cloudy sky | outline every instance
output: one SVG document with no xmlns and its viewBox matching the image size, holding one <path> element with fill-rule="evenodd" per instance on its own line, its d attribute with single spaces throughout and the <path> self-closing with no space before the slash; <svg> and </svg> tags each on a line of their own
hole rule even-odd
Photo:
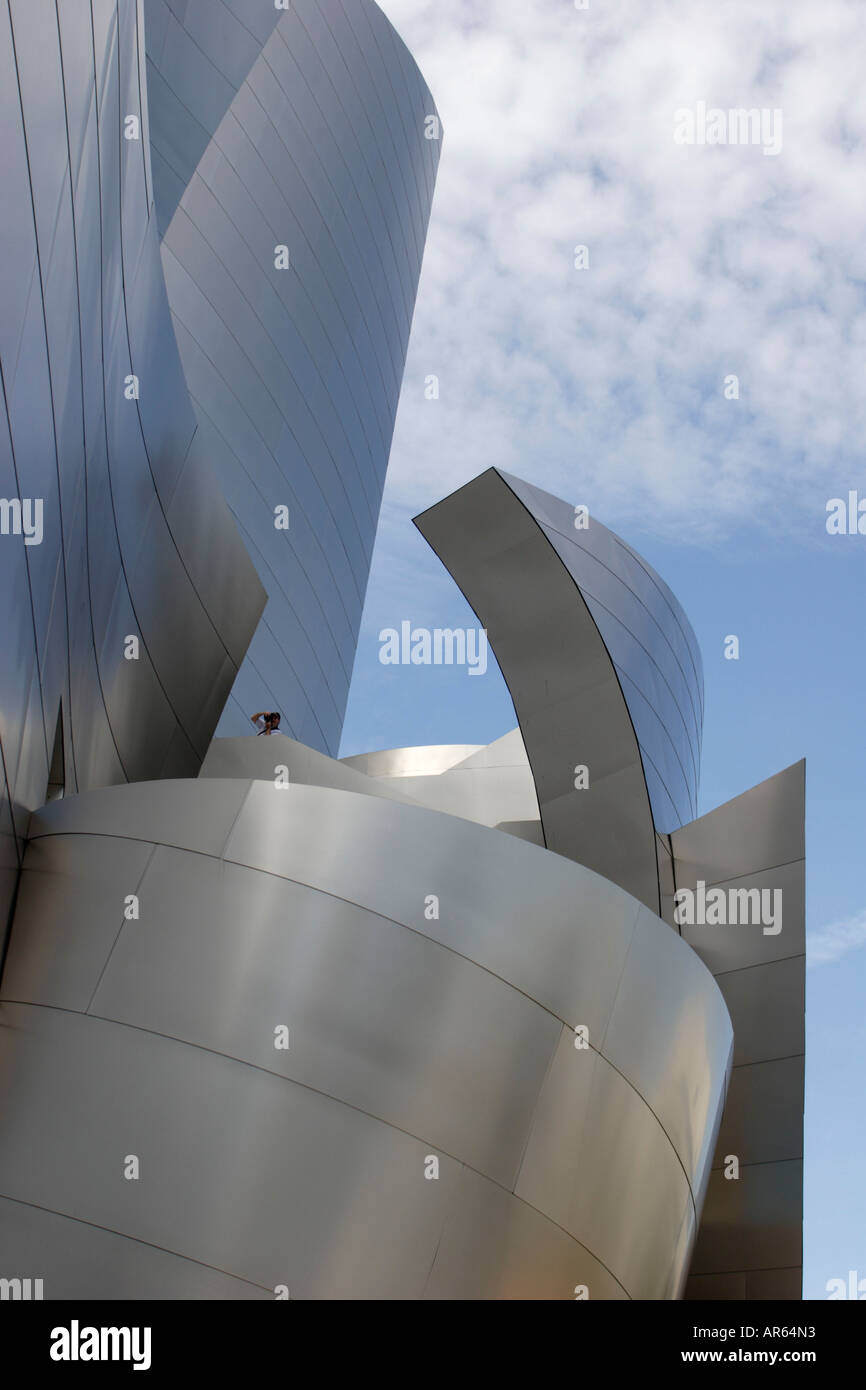
<svg viewBox="0 0 866 1390">
<path fill-rule="evenodd" d="M 682 600 L 702 645 L 707 690 L 700 810 L 706 811 L 806 755 L 809 936 L 806 1295 L 823 1298 L 827 1279 L 866 1272 L 866 1207 L 862 1179 L 866 974 L 866 741 L 864 737 L 866 537 L 827 535 L 826 502 L 866 486 L 862 442 L 866 425 L 866 181 L 864 177 L 866 8 L 859 0 L 594 0 L 582 11 L 570 0 L 379 0 L 421 65 L 446 128 L 438 183 L 342 751 L 417 743 L 489 741 L 515 724 L 511 702 L 494 665 L 481 681 L 455 669 L 382 667 L 377 632 L 406 620 L 429 626 L 474 625 L 474 617 L 411 524 L 410 518 L 494 463 L 589 509 L 648 557 Z M 765 155 L 762 145 L 682 145 L 674 140 L 677 111 L 709 108 L 781 111 L 781 152 Z M 742 660 L 724 661 L 724 637 L 740 636 Z M 425 380 L 439 377 L 439 400 L 425 399 Z M 739 399 L 725 398 L 729 377 L 738 377 Z M 588 268 L 574 266 L 578 246 L 588 248 Z"/>
<path fill-rule="evenodd" d="M 615 508 L 621 520 L 652 515 L 655 529 L 700 538 L 739 526 L 745 517 L 802 532 L 856 467 L 866 413 L 863 389 L 866 186 L 861 144 L 866 128 L 866 86 L 862 79 L 864 20 L 860 0 L 760 0 L 592 0 L 588 11 L 561 0 L 388 0 L 383 6 L 418 58 L 446 126 L 444 153 L 391 475 L 389 501 L 414 507 L 496 462 L 566 496 L 586 491 L 601 512 Z M 710 107 L 782 110 L 782 153 L 775 157 L 754 146 L 685 146 L 674 143 L 674 113 L 702 101 Z M 427 372 L 441 376 L 441 401 L 418 409 Z M 731 373 L 740 377 L 740 401 L 725 400 L 724 380 Z M 590 268 L 575 270 L 576 245 L 588 246 Z"/>
</svg>

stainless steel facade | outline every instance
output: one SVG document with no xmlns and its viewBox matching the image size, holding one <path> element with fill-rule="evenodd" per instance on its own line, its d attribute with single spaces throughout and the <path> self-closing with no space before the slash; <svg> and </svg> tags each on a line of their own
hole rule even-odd
<svg viewBox="0 0 866 1390">
<path fill-rule="evenodd" d="M 3 394 L 0 433 L 0 495 L 4 503 L 0 553 L 0 748 L 0 910 L 4 923 L 15 886 L 29 811 L 46 799 L 49 780 L 69 791 L 147 777 L 195 775 L 264 604 L 264 593 L 215 480 L 188 395 L 166 300 L 153 200 L 141 11 L 133 2 L 15 0 L 0 13 L 0 150 L 3 210 L 0 336 Z M 13 507 L 42 508 L 43 534 L 28 544 Z"/>
<path fill-rule="evenodd" d="M 630 806 L 633 817 L 646 825 L 645 802 L 658 831 L 668 832 L 696 815 L 703 707 L 703 673 L 698 643 L 682 608 L 664 581 L 635 551 L 595 518 L 578 517 L 579 498 L 573 505 L 498 469 L 491 469 L 416 519 L 416 524 L 444 562 L 489 630 L 527 740 L 527 750 L 543 793 L 545 829 L 557 837 L 561 810 L 572 825 L 577 802 L 595 811 L 603 795 L 601 779 L 614 786 L 617 816 Z M 575 796 L 567 758 L 555 768 L 549 764 L 554 743 L 561 745 L 560 729 L 567 730 L 576 763 L 582 761 L 576 737 L 592 750 L 596 776 L 588 796 Z M 587 643 L 595 649 L 608 689 L 588 681 Z M 530 573 L 553 592 L 543 606 L 537 589 L 525 590 L 523 577 Z M 548 629 L 532 636 L 540 610 Z M 529 666 L 535 668 L 542 686 L 534 688 Z"/>
<path fill-rule="evenodd" d="M 796 1299 L 801 1296 L 803 1196 L 803 1114 L 805 1043 L 805 762 L 800 762 L 672 834 L 670 841 L 677 888 L 693 889 L 699 879 L 712 888 L 779 893 L 780 931 L 766 933 L 744 925 L 683 925 L 679 930 L 717 979 L 734 1025 L 735 1044 L 731 1082 L 686 1296 L 703 1299 Z M 739 1177 L 734 1181 L 724 1175 L 729 1155 L 739 1158 Z"/>
<path fill-rule="evenodd" d="M 700 656 L 687 618 L 665 584 L 632 549 L 592 518 L 586 531 L 575 529 L 575 507 L 492 468 L 415 520 L 457 581 L 485 627 L 514 701 L 536 788 L 545 845 L 620 882 L 667 919 L 714 972 L 728 1003 L 735 1036 L 733 1077 L 687 1292 L 688 1298 L 799 1299 L 802 1275 L 802 1162 L 803 1152 L 805 944 L 804 872 L 805 764 L 798 764 L 706 816 L 683 823 L 696 804 L 703 697 Z M 783 917 L 778 933 L 753 920 L 676 926 L 675 894 L 698 886 L 725 893 L 777 895 Z M 578 789 L 571 775 L 577 763 L 588 765 L 589 786 Z M 413 794 L 420 779 L 403 776 L 399 784 Z"/>
<path fill-rule="evenodd" d="M 545 845 L 608 876 L 659 913 L 660 895 L 653 804 L 649 792 L 649 756 L 638 735 L 632 708 L 648 704 L 641 691 L 656 692 L 660 712 L 655 717 L 655 768 L 680 741 L 682 755 L 697 777 L 697 749 L 692 757 L 681 712 L 658 674 L 676 664 L 674 649 L 661 624 L 662 584 L 595 520 L 581 536 L 594 538 L 579 545 L 564 534 L 567 525 L 575 526 L 572 506 L 490 469 L 416 519 L 417 526 L 455 578 L 485 628 L 514 703 L 536 787 Z M 599 623 L 602 618 L 630 675 L 618 664 Z M 659 653 L 657 660 L 625 625 L 625 618 L 650 642 Z M 589 786 L 578 786 L 577 768 L 588 768 Z M 658 620 L 647 606 L 652 588 Z M 673 628 L 676 616 L 670 609 L 666 627 Z M 597 594 L 605 597 L 608 607 L 600 607 Z M 594 593 L 584 593 L 584 583 L 592 584 Z"/>
<path fill-rule="evenodd" d="M 2 993 L 0 1196 L 4 1259 L 30 1266 L 38 1249 L 47 1297 L 271 1297 L 281 1284 L 296 1298 L 573 1298 L 579 1284 L 595 1299 L 679 1297 L 725 1092 L 732 1037 L 727 1011 L 711 974 L 675 932 L 622 890 L 574 862 L 464 820 L 355 790 L 267 781 L 206 779 L 111 788 L 49 805 L 34 818 Z M 286 739 L 244 741 L 257 764 L 270 745 L 278 765 Z M 332 777 L 374 782 L 336 763 Z M 123 1177 L 133 1155 L 140 1163 L 140 1180 Z M 123 912 L 129 893 L 139 901 L 137 918 Z M 588 1047 L 576 1048 L 576 1029 L 586 1028 Z M 274 1046 L 283 1025 L 289 1046 Z"/>
<path fill-rule="evenodd" d="M 291 783 L 330 787 L 382 796 L 411 805 L 420 805 L 494 828 L 540 845 L 543 841 L 535 787 L 518 729 L 487 746 L 460 745 L 395 749 L 336 761 L 282 735 L 259 739 L 252 748 L 249 738 L 214 739 L 199 776 L 219 778 L 253 777 L 273 781 L 277 766 L 285 767 Z"/>
<path fill-rule="evenodd" d="M 395 749 L 344 759 L 345 764 L 365 772 L 385 794 L 409 796 L 423 805 L 490 826 L 540 845 L 544 843 L 535 785 L 520 731 L 515 729 L 489 745 Z"/>
<path fill-rule="evenodd" d="M 178 344 L 203 440 L 270 599 L 219 725 L 222 734 L 248 734 L 251 710 L 280 709 L 284 731 L 311 746 L 337 754 L 414 306 L 441 143 L 435 103 L 406 48 L 373 0 L 294 0 L 285 12 L 244 0 L 146 0 L 147 68 L 157 207 L 163 232 L 162 257 Z M 287 507 L 288 529 L 275 528 L 275 508 Z M 289 265 L 277 269 L 277 247 Z"/>
<path fill-rule="evenodd" d="M 673 829 L 696 815 L 703 711 L 703 667 L 697 640 L 680 603 L 659 575 L 628 544 L 593 517 L 585 530 L 576 525 L 576 506 L 509 474 L 501 473 L 502 478 L 535 519 L 539 527 L 577 585 L 610 656 L 637 739 L 655 824 L 660 833 Z"/>
</svg>

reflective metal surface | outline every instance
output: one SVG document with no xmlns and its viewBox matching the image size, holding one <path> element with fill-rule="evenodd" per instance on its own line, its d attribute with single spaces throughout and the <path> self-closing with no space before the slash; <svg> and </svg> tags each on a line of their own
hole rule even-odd
<svg viewBox="0 0 866 1390">
<path fill-rule="evenodd" d="M 203 451 L 175 342 L 166 296 L 153 203 L 140 9 L 135 4 L 89 3 L 79 0 L 15 0 L 0 13 L 0 153 L 4 211 L 3 269 L 0 278 L 0 354 L 4 386 L 0 435 L 0 497 L 40 503 L 44 515 L 41 542 L 27 545 L 22 533 L 0 535 L 0 748 L 0 916 L 5 922 L 30 809 L 44 802 L 55 739 L 63 754 L 63 781 L 68 791 L 132 779 L 195 774 L 264 604 L 263 591 Z M 140 642 L 136 660 L 124 658 L 129 635 Z M 133 139 L 121 136 L 130 117 L 139 123 Z"/>
<path fill-rule="evenodd" d="M 365 772 L 387 796 L 393 793 L 409 795 L 417 803 L 499 829 L 537 844 L 544 844 L 534 782 L 519 728 L 488 745 L 437 746 L 385 750 L 342 760 L 345 765 Z"/>
<path fill-rule="evenodd" d="M 169 301 L 200 433 L 270 599 L 220 723 L 221 734 L 246 735 L 252 710 L 280 709 L 284 732 L 322 751 L 337 753 L 442 141 L 426 137 L 437 108 L 414 62 L 379 8 L 369 0 L 296 0 L 278 13 L 272 5 L 218 0 L 146 0 L 147 68 L 156 199 Z M 275 529 L 275 507 L 288 507 L 288 529 Z M 288 266 L 278 267 L 278 247 L 284 247 Z"/>
<path fill-rule="evenodd" d="M 603 636 L 569 564 L 574 560 L 545 530 L 543 513 L 536 515 L 497 469 L 490 469 L 414 521 L 459 584 L 485 629 L 512 697 L 535 783 L 545 841 L 549 849 L 585 864 L 621 885 L 658 913 L 660 900 L 653 815 L 641 751 L 627 698 Z M 573 517 L 573 509 L 546 494 L 538 494 L 547 508 Z M 579 765 L 588 769 L 588 785 L 576 786 Z"/>
<path fill-rule="evenodd" d="M 670 836 L 676 887 L 694 889 L 698 881 L 727 891 L 755 889 L 780 896 L 781 930 L 767 933 L 761 925 L 681 926 L 682 935 L 715 974 L 733 1021 L 735 1044 L 729 1095 L 716 1152 L 686 1296 L 692 1298 L 800 1299 L 802 1255 L 805 956 L 805 764 L 801 761 Z M 725 1179 L 724 1168 L 728 1154 L 739 1158 L 739 1179 Z M 672 902 L 665 905 L 673 922 Z"/>
<path fill-rule="evenodd" d="M 525 1201 L 519 1200 L 465 1166 L 461 1171 L 424 1294 L 424 1299 L 478 1299 L 480 1289 L 488 1299 L 558 1300 L 573 1298 L 578 1285 L 585 1286 L 593 1299 L 620 1301 L 629 1296 L 605 1266 L 566 1232 Z"/>
<path fill-rule="evenodd" d="M 638 738 L 657 829 L 668 831 L 696 814 L 703 706 L 703 674 L 699 647 L 683 608 L 663 580 L 626 542 L 592 517 L 587 530 L 575 528 L 575 507 L 510 474 L 501 475 L 532 514 L 579 587 L 613 661 Z"/>
<path fill-rule="evenodd" d="M 509 553 L 502 556 L 503 576 L 526 577 L 526 552 L 516 548 L 530 532 L 514 524 L 503 510 L 502 484 L 517 498 L 571 578 L 609 655 L 638 745 L 656 828 L 667 832 L 695 815 L 703 707 L 702 666 L 696 640 L 682 608 L 666 585 L 638 554 L 593 517 L 585 529 L 576 529 L 575 506 L 499 470 L 491 470 L 415 520 L 475 606 L 474 596 L 484 600 L 486 612 L 492 612 L 488 591 L 478 589 L 475 571 L 483 557 L 482 584 L 493 548 Z M 509 653 L 520 631 L 524 662 L 529 652 L 519 613 L 513 612 L 510 633 L 501 629 L 490 638 L 498 657 L 503 640 L 508 646 L 508 670 L 501 668 L 517 705 L 517 692 L 527 701 L 526 672 Z M 498 508 L 486 517 L 486 526 L 499 528 L 498 543 L 477 532 L 470 551 L 466 532 L 457 535 L 454 528 L 485 504 Z M 551 592 L 548 611 L 559 624 L 564 648 L 576 659 L 568 633 L 560 622 L 558 590 Z M 561 696 L 568 687 L 563 667 L 568 658 L 564 653 L 556 664 L 551 651 L 550 675 L 555 674 Z M 523 606 L 536 608 L 537 594 L 525 594 Z M 518 711 L 522 729 L 530 710 Z M 471 593 L 463 580 L 472 575 Z M 513 599 L 520 597 L 520 586 L 514 586 Z"/>
<path fill-rule="evenodd" d="M 738 1182 L 714 1173 L 687 1297 L 796 1297 L 794 1273 L 799 1257 L 803 1194 L 793 1174 L 802 1158 L 804 957 L 804 764 L 790 769 L 702 819 L 683 824 L 696 809 L 703 699 L 700 654 L 684 612 L 662 581 L 632 549 L 592 518 L 587 529 L 575 529 L 575 508 L 493 468 L 415 520 L 457 581 L 485 627 L 513 698 L 536 786 L 545 844 L 622 884 L 673 925 L 675 893 L 699 882 L 731 892 L 756 890 L 782 896 L 785 926 L 777 933 L 749 923 L 677 928 L 717 976 L 735 1030 L 731 1096 L 714 1159 L 717 1169 L 732 1152 L 743 1164 Z M 664 1055 L 646 1053 L 641 1085 L 683 1154 L 687 1172 L 708 1175 L 707 1156 L 717 1137 L 701 1110 L 692 1133 L 681 1132 L 666 1111 L 666 1095 L 676 1093 L 682 1038 Z M 642 994 L 648 987 L 660 1001 L 682 987 L 646 963 L 633 982 L 623 975 L 621 1020 L 605 1038 L 616 1061 L 617 1026 L 634 1046 L 643 1026 Z M 777 1168 L 786 1175 L 770 1218 L 751 1188 L 760 1170 Z M 590 786 L 579 791 L 570 780 L 573 765 L 586 764 Z M 752 1278 L 758 1249 L 765 1261 L 759 1282 Z M 702 1044 L 711 1056 L 718 1041 L 708 1033 Z M 400 778 L 417 797 L 419 779 Z M 426 781 L 433 786 L 456 774 L 452 771 Z M 774 1241 L 772 1224 L 784 1210 Z"/>
<path fill-rule="evenodd" d="M 285 1282 L 296 1297 L 573 1297 L 575 1284 L 588 1283 L 592 1297 L 675 1298 L 686 1274 L 699 1191 L 724 1096 L 732 1033 L 718 987 L 684 942 L 623 890 L 578 864 L 483 827 L 369 792 L 205 777 L 103 790 L 48 805 L 34 819 L 2 995 L 0 1194 L 14 1206 L 17 1249 L 33 1251 L 44 1212 L 68 1222 L 57 1264 L 43 1242 L 47 1298 L 69 1282 L 68 1249 L 81 1222 L 192 1262 L 187 1297 L 199 1286 L 201 1265 L 263 1290 Z M 78 1296 L 103 1297 L 111 1262 L 131 1263 L 106 1246 L 96 1267 L 81 1265 Z M 147 1183 L 125 1182 L 121 1164 L 138 1154 Z M 142 1293 L 159 1273 L 144 1260 L 133 1280 Z M 340 774 L 372 788 L 376 781 L 337 763 Z M 139 899 L 139 918 L 123 916 L 128 892 Z M 439 1179 L 424 1179 L 428 1155 L 439 1158 Z M 589 1028 L 589 1048 L 575 1048 L 576 1026 Z M 254 762 L 267 740 L 243 741 Z M 273 1045 L 280 1025 L 288 1027 L 288 1049 Z"/>
<path fill-rule="evenodd" d="M 44 1295 L 53 1299 L 74 1300 L 81 1297 L 81 1269 L 88 1268 L 90 1297 L 111 1300 L 273 1300 L 273 1291 L 222 1273 L 140 1241 L 133 1241 L 82 1221 L 31 1205 L 0 1198 L 0 1226 L 2 1230 L 4 1269 L 25 1269 L 32 1260 L 37 1268 L 52 1268 L 51 1285 Z"/>
<path fill-rule="evenodd" d="M 345 766 L 354 768 L 372 778 L 388 778 L 436 775 L 462 763 L 467 758 L 483 749 L 487 745 L 434 745 L 425 747 L 411 747 L 376 751 L 341 759 Z"/>
<path fill-rule="evenodd" d="M 638 1093 L 602 1055 L 575 1052 L 573 1035 L 566 1028 L 545 1083 L 517 1188 L 518 1195 L 542 1210 L 572 1234 L 577 1233 L 634 1296 L 653 1299 L 674 1298 L 687 1254 L 680 1246 L 680 1230 L 694 1202 L 681 1164 L 669 1162 L 670 1143 L 656 1117 Z"/>
<path fill-rule="evenodd" d="M 23 533 L 0 536 L 0 645 L 0 916 L 4 921 L 14 892 L 28 812 L 43 801 L 58 729 L 67 790 L 196 772 L 256 631 L 255 646 L 226 713 L 226 728 L 246 733 L 248 713 L 264 704 L 283 709 L 283 727 L 321 748 L 335 748 L 342 720 L 441 143 L 424 135 L 435 105 L 410 56 L 372 0 L 298 0 L 286 11 L 236 0 L 145 0 L 145 4 L 14 0 L 0 18 L 0 130 L 5 215 L 0 342 L 4 390 L 0 434 L 0 495 L 43 506 L 42 541 L 25 546 Z M 278 245 L 288 247 L 290 269 L 275 268 Z M 288 507 L 288 531 L 274 527 L 278 506 Z M 141 643 L 135 660 L 124 658 L 129 635 Z"/>
<path fill-rule="evenodd" d="M 198 775 L 204 778 L 255 779 L 273 783 L 286 776 L 291 783 L 334 788 L 416 804 L 415 799 L 391 779 L 370 778 L 347 763 L 333 759 L 283 734 L 276 734 L 263 737 L 214 738 Z"/>
</svg>

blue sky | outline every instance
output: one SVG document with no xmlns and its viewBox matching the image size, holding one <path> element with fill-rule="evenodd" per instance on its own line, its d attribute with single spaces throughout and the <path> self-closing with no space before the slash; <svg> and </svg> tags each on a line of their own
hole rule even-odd
<svg viewBox="0 0 866 1390">
<path fill-rule="evenodd" d="M 593 0 L 583 12 L 562 0 L 380 0 L 431 84 L 445 128 L 442 162 L 341 752 L 413 744 L 490 741 L 515 725 L 511 703 L 495 665 L 475 679 L 459 668 L 383 667 L 377 633 L 406 619 L 426 627 L 475 625 L 470 610 L 411 524 L 411 517 L 494 463 L 589 509 L 644 554 L 680 597 L 702 645 L 706 690 L 700 810 L 705 812 L 805 755 L 807 759 L 807 921 L 812 950 L 807 979 L 806 1297 L 824 1298 L 827 1279 L 866 1272 L 863 1073 L 866 1038 L 866 743 L 864 739 L 866 536 L 828 536 L 825 503 L 866 484 L 864 466 L 866 310 L 865 180 L 866 96 L 861 73 L 866 17 L 860 0 L 825 0 L 818 6 L 771 0 L 695 5 L 693 0 Z M 781 109 L 783 140 L 777 156 L 751 146 L 681 146 L 674 141 L 675 111 L 709 106 Z M 740 662 L 723 660 L 723 638 L 740 636 Z M 428 375 L 439 376 L 439 399 L 424 398 Z M 589 268 L 575 269 L 577 245 L 589 247 Z M 736 374 L 740 399 L 726 399 L 723 383 Z"/>
</svg>

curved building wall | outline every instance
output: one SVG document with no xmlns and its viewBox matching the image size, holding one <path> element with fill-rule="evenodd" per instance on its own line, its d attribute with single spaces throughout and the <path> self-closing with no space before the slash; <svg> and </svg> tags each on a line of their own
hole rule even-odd
<svg viewBox="0 0 866 1390">
<path fill-rule="evenodd" d="M 198 776 L 218 778 L 253 777 L 272 781 L 278 767 L 285 768 L 290 782 L 358 791 L 442 811 L 543 845 L 535 786 L 518 729 L 487 746 L 464 745 L 402 748 L 335 761 L 281 734 L 260 738 L 214 738 Z"/>
<path fill-rule="evenodd" d="M 654 858 L 644 812 L 647 798 L 656 832 L 667 833 L 696 815 L 703 705 L 702 665 L 698 645 L 684 612 L 668 587 L 641 557 L 593 517 L 586 529 L 575 529 L 575 506 L 500 470 L 490 469 L 414 520 L 454 576 L 485 625 L 495 624 L 490 636 L 514 702 L 540 786 L 540 799 L 563 810 L 570 825 L 577 814 L 568 760 L 580 761 L 581 741 L 594 763 L 596 777 L 622 776 L 633 761 L 642 787 L 616 787 L 614 801 L 617 815 L 630 814 L 648 863 Z M 543 688 L 533 689 L 533 673 L 544 649 Z M 556 594 L 536 592 L 542 571 Z M 494 507 L 495 525 L 482 516 L 485 507 Z M 550 745 L 542 757 L 536 747 L 539 737 Z M 606 695 L 601 686 L 605 662 L 609 665 Z M 525 575 L 535 575 L 535 589 L 526 589 Z M 576 591 L 570 603 L 565 576 Z M 645 883 L 658 874 L 641 870 Z M 592 866 L 608 871 L 603 859 Z M 591 798 L 582 793 L 585 812 Z"/>
<path fill-rule="evenodd" d="M 177 340 L 203 438 L 270 600 L 219 726 L 222 735 L 247 733 L 252 711 L 279 708 L 284 731 L 319 750 L 337 753 L 410 330 L 441 142 L 425 137 L 436 108 L 415 63 L 373 0 L 295 0 L 287 11 L 250 21 L 240 0 L 187 0 L 183 5 L 148 0 L 147 54 L 157 200 L 163 227 L 162 255 Z M 277 507 L 288 508 L 288 530 L 274 526 Z M 275 250 L 287 250 L 288 268 L 277 268 Z"/>
<path fill-rule="evenodd" d="M 400 793 L 427 807 L 463 817 L 541 845 L 544 841 L 535 784 L 519 728 L 515 729 L 488 745 L 438 746 L 389 749 L 341 760 L 345 766 L 362 771 L 386 794 Z M 206 759 L 201 775 L 208 775 Z"/>
<path fill-rule="evenodd" d="M 657 839 L 642 757 L 630 712 L 613 660 L 578 584 L 531 509 L 518 496 L 499 470 L 491 468 L 414 520 L 416 524 L 460 586 L 485 630 L 512 698 L 535 784 L 545 847 L 598 871 L 659 912 L 661 892 Z M 585 768 L 587 781 L 575 775 Z"/>
<path fill-rule="evenodd" d="M 279 1284 L 299 1298 L 573 1298 L 576 1284 L 587 1284 L 591 1298 L 674 1298 L 681 1293 L 725 1091 L 732 1030 L 719 990 L 704 966 L 670 928 L 626 893 L 578 864 L 467 821 L 371 795 L 319 787 L 217 779 L 111 788 L 46 807 L 34 819 L 2 995 L 0 1199 L 4 1252 L 17 1268 L 40 1267 L 47 1297 L 159 1296 L 159 1261 L 169 1264 L 173 1296 L 194 1297 L 212 1279 L 215 1297 L 271 1297 Z M 139 918 L 126 921 L 122 903 L 129 892 L 139 898 Z M 124 1181 L 123 1164 L 136 1154 L 142 1182 Z M 439 894 L 438 918 L 425 912 L 427 893 Z M 586 1049 L 574 1045 L 578 1025 L 589 1031 Z M 288 1028 L 288 1047 L 274 1046 L 279 1028 Z M 103 1249 L 89 1263 L 96 1226 Z"/>
<path fill-rule="evenodd" d="M 657 831 L 665 833 L 696 817 L 703 715 L 703 667 L 697 640 L 681 605 L 659 575 L 619 537 L 592 516 L 587 529 L 575 529 L 574 506 L 510 474 L 500 474 L 531 513 L 578 586 L 611 657 L 635 729 Z"/>
<path fill-rule="evenodd" d="M 0 321 L 0 495 L 4 507 L 0 540 L 0 750 L 0 867 L 3 916 L 14 888 L 29 811 L 46 799 L 48 780 L 70 791 L 130 779 L 193 774 L 202 759 L 265 598 L 208 464 L 178 357 L 166 296 L 153 205 L 140 11 L 135 4 L 77 0 L 15 0 L 0 11 L 0 116 L 4 229 Z M 42 535 L 30 545 L 16 530 L 15 505 L 42 508 Z M 131 635 L 140 643 L 135 659 L 125 659 Z"/>
</svg>

